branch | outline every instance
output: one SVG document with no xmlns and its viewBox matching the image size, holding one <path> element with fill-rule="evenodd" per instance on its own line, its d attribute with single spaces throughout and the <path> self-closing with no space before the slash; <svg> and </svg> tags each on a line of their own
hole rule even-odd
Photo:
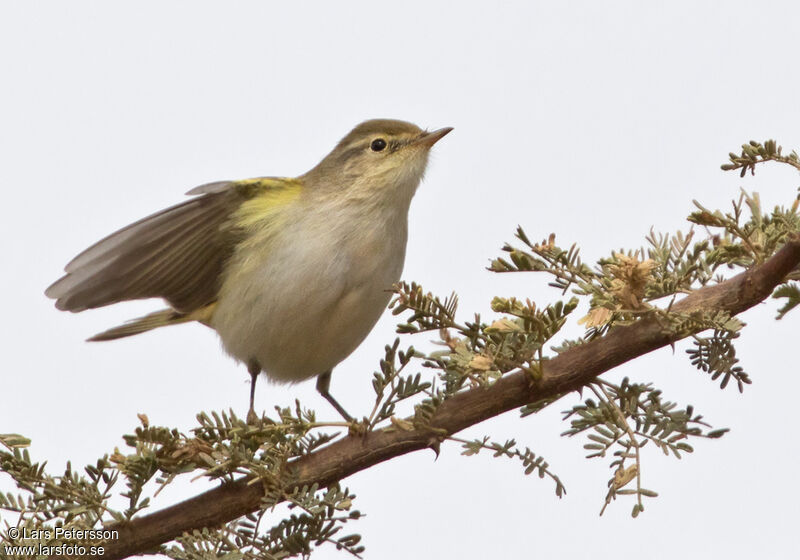
<svg viewBox="0 0 800 560">
<path fill-rule="evenodd" d="M 634 324 L 612 329 L 607 335 L 567 350 L 543 364 L 541 379 L 535 383 L 527 372 L 518 371 L 504 376 L 488 387 L 480 387 L 454 395 L 439 406 L 428 428 L 409 431 L 389 428 L 357 436 L 346 437 L 292 463 L 295 487 L 300 488 L 315 483 L 323 487 L 397 456 L 429 447 L 438 448 L 438 443 L 446 436 L 528 403 L 578 389 L 599 375 L 632 359 L 673 343 L 693 333 L 674 334 L 663 328 L 655 317 L 646 317 Z M 107 543 L 105 557 L 115 559 L 152 550 L 188 531 L 219 526 L 258 509 L 264 491 L 257 480 L 240 479 L 223 485 L 180 503 L 129 522 L 107 527 L 119 531 L 119 539 Z M 671 311 L 685 313 L 719 310 L 736 315 L 763 301 L 800 262 L 800 235 L 790 235 L 784 246 L 764 263 L 716 285 L 703 287 L 672 306 Z"/>
</svg>

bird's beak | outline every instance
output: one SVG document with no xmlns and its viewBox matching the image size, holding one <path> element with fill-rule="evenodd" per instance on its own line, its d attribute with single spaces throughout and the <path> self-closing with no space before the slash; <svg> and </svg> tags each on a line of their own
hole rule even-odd
<svg viewBox="0 0 800 560">
<path fill-rule="evenodd" d="M 446 127 L 430 132 L 424 131 L 411 143 L 425 146 L 429 148 L 435 144 L 435 143 L 454 129 L 451 127 Z"/>
</svg>

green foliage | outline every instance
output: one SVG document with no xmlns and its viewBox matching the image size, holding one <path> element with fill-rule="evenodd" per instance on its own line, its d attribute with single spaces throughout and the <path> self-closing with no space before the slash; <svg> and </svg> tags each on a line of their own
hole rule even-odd
<svg viewBox="0 0 800 560">
<path fill-rule="evenodd" d="M 5 447 L 10 450 L 27 447 L 31 443 L 29 439 L 22 436 L 18 434 L 0 434 L 0 443 Z"/>
<path fill-rule="evenodd" d="M 694 343 L 695 347 L 686 351 L 689 355 L 692 364 L 704 372 L 711 373 L 711 379 L 715 380 L 722 376 L 720 388 L 724 389 L 732 378 L 736 380 L 739 392 L 743 392 L 744 384 L 750 384 L 751 380 L 741 367 L 736 365 L 739 361 L 732 341 L 740 334 L 729 330 L 714 330 L 713 335 L 709 337 L 694 336 Z"/>
<path fill-rule="evenodd" d="M 359 519 L 362 514 L 356 510 L 350 511 L 355 496 L 335 485 L 325 490 L 315 486 L 301 488 L 287 496 L 290 502 L 289 511 L 297 510 L 301 513 L 292 513 L 265 532 L 260 526 L 267 511 L 265 507 L 257 514 L 251 514 L 219 531 L 202 530 L 193 532 L 178 539 L 179 546 L 169 547 L 165 552 L 169 557 L 184 560 L 195 560 L 200 558 L 219 559 L 259 558 L 268 559 L 278 559 L 296 556 L 308 557 L 314 548 L 328 543 L 359 558 L 364 549 L 360 544 L 361 536 L 352 534 L 343 536 L 338 535 L 347 522 Z"/>
<path fill-rule="evenodd" d="M 742 150 L 740 155 L 730 152 L 729 157 L 731 163 L 721 164 L 721 169 L 726 171 L 741 169 L 740 176 L 743 178 L 749 169 L 753 175 L 757 164 L 769 161 L 778 161 L 792 166 L 800 170 L 800 159 L 797 152 L 793 151 L 787 156 L 783 156 L 782 151 L 782 147 L 777 145 L 776 140 L 768 140 L 763 144 L 752 140 L 747 144 L 742 145 Z"/>
<path fill-rule="evenodd" d="M 689 438 L 720 438 L 728 429 L 705 430 L 709 425 L 702 421 L 702 416 L 695 414 L 692 405 L 678 410 L 676 404 L 662 399 L 661 391 L 653 388 L 652 384 L 632 383 L 625 377 L 619 386 L 600 379 L 587 387 L 597 396 L 597 401 L 590 398 L 564 412 L 564 419 L 571 419 L 569 429 L 562 434 L 571 437 L 585 432 L 589 441 L 583 447 L 589 452 L 586 458 L 604 458 L 610 454 L 613 458 L 608 465 L 615 471 L 608 483 L 609 488 L 601 514 L 607 505 L 619 495 L 634 495 L 638 498 L 631 515 L 635 517 L 644 510 L 643 498 L 658 496 L 655 492 L 642 487 L 641 480 L 642 469 L 641 451 L 648 443 L 652 443 L 666 455 L 671 454 L 680 459 L 682 453 L 693 453 L 693 447 L 685 441 Z M 635 478 L 636 489 L 622 489 Z"/>
<path fill-rule="evenodd" d="M 375 404 L 367 422 L 370 429 L 382 422 L 393 417 L 398 403 L 422 393 L 430 395 L 431 382 L 422 382 L 420 373 L 404 377 L 399 376 L 416 354 L 413 346 L 404 351 L 398 351 L 400 341 L 398 337 L 391 346 L 387 345 L 385 349 L 385 357 L 380 362 L 381 371 L 373 374 L 373 388 L 376 394 Z"/>
<path fill-rule="evenodd" d="M 397 333 L 410 334 L 446 328 L 455 324 L 455 314 L 457 307 L 457 296 L 453 294 L 444 300 L 425 293 L 420 285 L 414 283 L 410 285 L 402 282 L 395 291 L 397 295 L 390 307 L 394 307 L 393 314 L 397 315 L 405 311 L 411 311 L 412 313 L 405 323 L 397 325 Z"/>
<path fill-rule="evenodd" d="M 795 282 L 788 282 L 781 285 L 773 292 L 772 297 L 777 299 L 784 298 L 786 299 L 785 304 L 779 309 L 777 319 L 781 319 L 790 311 L 800 304 L 800 286 Z"/>
<path fill-rule="evenodd" d="M 26 495 L 0 495 L 0 510 L 16 513 L 19 519 L 18 527 L 31 529 L 56 528 L 96 529 L 115 521 L 127 520 L 150 505 L 151 498 L 180 475 L 192 473 L 197 477 L 225 480 L 244 475 L 256 478 L 266 488 L 255 526 L 250 516 L 214 531 L 206 530 L 183 536 L 162 552 L 174 558 L 237 558 L 237 554 L 254 555 L 264 558 L 280 558 L 308 554 L 312 548 L 328 543 L 358 556 L 363 550 L 357 535 L 337 536 L 344 524 L 362 516 L 357 510 L 350 511 L 355 496 L 335 485 L 325 489 L 315 487 L 292 490 L 292 477 L 287 465 L 293 459 L 306 455 L 335 437 L 319 429 L 336 425 L 315 422 L 315 414 L 296 403 L 295 408 L 276 408 L 277 421 L 265 417 L 256 425 L 247 424 L 233 413 L 198 414 L 198 426 L 188 436 L 176 430 L 149 425 L 147 417 L 140 416 L 141 425 L 123 439 L 133 452 L 126 456 L 118 451 L 85 468 L 85 476 L 77 473 L 68 465 L 64 475 L 53 476 L 46 473 L 43 465 L 32 462 L 27 451 L 15 448 L 10 452 L 0 452 L 0 470 L 11 476 Z M 277 504 L 284 501 L 303 512 L 291 515 L 271 528 L 259 529 L 260 519 Z M 121 475 L 127 488 L 119 494 L 127 499 L 128 507 L 120 512 L 109 505 Z M 0 540 L 18 544 L 6 528 L 0 530 Z M 49 539 L 47 545 L 65 544 L 57 539 Z M 17 435 L 3 441 L 21 441 Z M 91 541 L 95 547 L 103 544 L 99 541 Z"/>
<path fill-rule="evenodd" d="M 470 441 L 453 438 L 449 439 L 461 442 L 463 447 L 462 455 L 467 456 L 477 455 L 483 450 L 492 451 L 493 457 L 505 457 L 518 459 L 524 468 L 524 474 L 528 475 L 536 471 L 540 478 L 550 477 L 555 484 L 555 493 L 560 498 L 566 494 L 566 489 L 558 477 L 549 470 L 549 465 L 542 456 L 538 456 L 527 447 L 523 450 L 517 447 L 514 438 L 502 443 L 491 441 L 488 435 L 483 438 Z"/>
<path fill-rule="evenodd" d="M 699 209 L 688 217 L 689 221 L 710 228 L 717 228 L 720 232 L 712 236 L 713 250 L 708 251 L 705 259 L 707 264 L 715 268 L 723 265 L 744 267 L 763 262 L 783 244 L 787 235 L 798 230 L 800 226 L 800 216 L 797 212 L 796 200 L 789 209 L 777 207 L 769 214 L 763 213 L 759 195 L 755 193 L 751 195 L 742 190 L 738 199 L 732 202 L 732 211 L 724 214 L 719 211 L 710 211 L 695 200 L 694 205 Z"/>
<path fill-rule="evenodd" d="M 425 330 L 439 330 L 441 344 L 446 349 L 426 355 L 424 365 L 438 370 L 444 387 L 442 396 L 449 396 L 467 385 L 476 386 L 490 384 L 507 372 L 517 369 L 528 371 L 535 379 L 538 373 L 545 345 L 564 325 L 568 316 L 578 304 L 577 297 L 565 302 L 558 301 L 541 309 L 529 300 L 523 302 L 514 298 L 493 298 L 492 310 L 506 315 L 489 324 L 483 323 L 477 314 L 473 322 L 458 323 L 455 318 L 455 306 L 453 297 L 443 301 L 429 293 L 424 293 L 420 285 L 401 283 L 395 286 L 395 297 L 390 305 L 395 315 L 409 310 L 411 314 L 406 323 L 398 325 L 398 332 L 421 332 Z"/>
</svg>

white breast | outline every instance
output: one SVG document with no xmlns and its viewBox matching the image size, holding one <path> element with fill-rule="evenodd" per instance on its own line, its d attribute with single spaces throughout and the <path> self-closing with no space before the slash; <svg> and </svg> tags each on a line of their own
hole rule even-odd
<svg viewBox="0 0 800 560">
<path fill-rule="evenodd" d="M 353 207 L 344 212 L 334 207 L 309 209 L 301 204 L 280 230 L 243 258 L 234 259 L 220 294 L 212 325 L 219 334 L 226 352 L 244 363 L 255 358 L 271 379 L 282 382 L 295 382 L 327 372 L 350 354 L 367 335 L 384 310 L 391 295 L 387 291 L 400 277 L 404 261 L 407 233 L 407 204 L 402 204 L 389 211 Z"/>
</svg>

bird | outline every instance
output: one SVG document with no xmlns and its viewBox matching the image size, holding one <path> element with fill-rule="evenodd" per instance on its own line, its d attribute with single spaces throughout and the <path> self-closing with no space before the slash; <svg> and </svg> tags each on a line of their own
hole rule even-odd
<svg viewBox="0 0 800 560">
<path fill-rule="evenodd" d="M 331 371 L 362 343 L 389 303 L 391 286 L 400 280 L 405 258 L 410 203 L 425 173 L 431 147 L 453 129 L 448 127 L 428 132 L 409 122 L 377 118 L 359 123 L 314 167 L 298 177 L 268 177 L 212 182 L 187 191 L 188 199 L 119 229 L 80 253 L 65 266 L 65 274 L 44 291 L 60 311 L 80 312 L 130 300 L 162 298 L 167 307 L 97 334 L 88 341 L 107 341 L 135 335 L 163 327 L 196 321 L 216 331 L 227 354 L 246 366 L 251 379 L 248 421 L 257 421 L 254 405 L 256 380 L 262 373 L 275 383 L 295 383 L 317 376 L 317 390 L 349 423 L 354 420 L 330 393 Z"/>
</svg>

